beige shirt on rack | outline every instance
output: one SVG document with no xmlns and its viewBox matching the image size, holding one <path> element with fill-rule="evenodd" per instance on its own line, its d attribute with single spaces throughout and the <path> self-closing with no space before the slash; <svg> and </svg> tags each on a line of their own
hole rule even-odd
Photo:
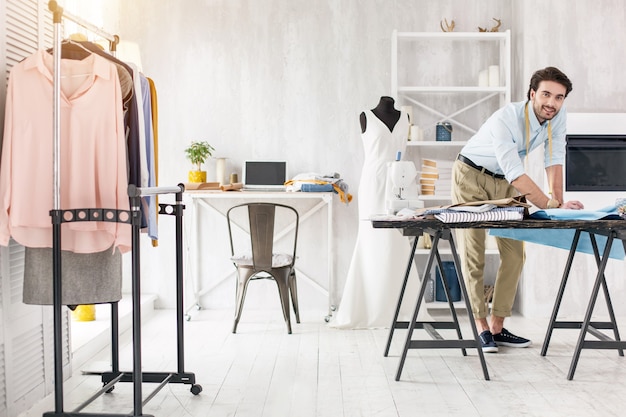
<svg viewBox="0 0 626 417">
<path fill-rule="evenodd" d="M 61 60 L 61 75 L 60 110 L 61 118 L 60 155 L 60 209 L 97 208 L 129 210 L 126 146 L 123 122 L 122 96 L 116 67 L 104 58 L 93 54 L 82 60 Z M 53 116 L 52 97 L 53 93 L 52 56 L 42 49 L 16 65 L 11 72 L 8 84 L 2 158 L 0 165 L 0 245 L 7 245 L 11 236 L 19 243 L 28 247 L 52 247 L 52 224 L 49 212 L 53 203 Z M 110 222 L 74 222 L 62 224 L 62 249 L 78 253 L 92 253 L 105 250 L 114 246 L 127 253 L 131 247 L 131 228 L 129 224 Z"/>
</svg>

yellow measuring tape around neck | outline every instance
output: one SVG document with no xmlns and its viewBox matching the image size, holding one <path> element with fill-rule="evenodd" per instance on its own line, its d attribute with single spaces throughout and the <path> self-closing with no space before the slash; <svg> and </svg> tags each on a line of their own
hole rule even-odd
<svg viewBox="0 0 626 417">
<path fill-rule="evenodd" d="M 528 109 L 530 101 L 528 101 L 525 106 L 525 110 L 524 111 L 525 115 L 526 143 L 526 161 L 527 163 L 529 153 L 530 143 L 530 126 L 529 113 Z M 552 158 L 552 132 L 550 120 L 548 120 L 547 130 L 548 132 L 548 138 L 549 158 L 551 164 Z M 548 178 L 549 184 L 549 194 L 552 195 L 552 185 L 551 180 L 552 179 Z"/>
</svg>

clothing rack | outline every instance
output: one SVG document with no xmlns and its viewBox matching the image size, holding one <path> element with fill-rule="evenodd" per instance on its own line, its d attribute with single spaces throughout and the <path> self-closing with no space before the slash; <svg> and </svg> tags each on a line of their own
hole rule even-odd
<svg viewBox="0 0 626 417">
<path fill-rule="evenodd" d="M 53 15 L 54 31 L 53 64 L 53 208 L 50 213 L 52 219 L 53 287 L 55 411 L 43 413 L 43 417 L 100 416 L 147 416 L 141 412 L 143 405 L 149 401 L 168 383 L 183 383 L 191 385 L 191 391 L 195 396 L 202 391 L 202 387 L 195 383 L 195 375 L 184 371 L 183 297 L 182 236 L 182 218 L 184 207 L 182 203 L 183 184 L 173 187 L 146 187 L 140 188 L 133 185 L 128 185 L 128 194 L 130 201 L 130 210 L 94 208 L 61 210 L 60 205 L 60 60 L 60 50 L 61 44 L 60 25 L 64 17 L 110 40 L 113 52 L 119 39 L 116 35 L 110 35 L 81 19 L 64 12 L 56 1 L 49 1 L 48 6 Z M 101 375 L 104 387 L 70 413 L 63 410 L 63 370 L 61 242 L 61 223 L 76 221 L 107 221 L 131 224 L 132 230 L 132 312 L 133 372 L 119 372 L 118 303 L 112 303 L 112 371 Z M 176 267 L 178 372 L 142 372 L 141 359 L 140 259 L 141 197 L 161 195 L 163 194 L 176 194 L 176 204 L 159 204 L 159 214 L 172 215 L 176 216 Z M 133 382 L 133 414 L 106 414 L 80 413 L 80 411 L 101 395 L 112 390 L 115 384 L 119 382 Z M 143 381 L 161 383 L 144 401 L 142 397 L 142 384 Z"/>
</svg>

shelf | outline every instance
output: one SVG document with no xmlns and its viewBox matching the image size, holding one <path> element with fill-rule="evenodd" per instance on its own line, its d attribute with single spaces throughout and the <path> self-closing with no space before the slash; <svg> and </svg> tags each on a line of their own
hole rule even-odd
<svg viewBox="0 0 626 417">
<path fill-rule="evenodd" d="M 415 252 L 416 255 L 429 255 L 430 253 L 430 249 L 416 249 Z M 485 252 L 486 255 L 499 255 L 499 253 L 497 249 L 486 249 Z M 439 251 L 440 255 L 452 255 L 452 251 L 448 248 L 444 248 L 446 249 L 440 249 Z"/>
<path fill-rule="evenodd" d="M 427 140 L 422 141 L 407 141 L 407 146 L 410 147 L 438 147 L 436 148 L 443 147 L 461 147 L 466 145 L 467 141 L 443 141 Z"/>
<path fill-rule="evenodd" d="M 507 93 L 507 87 L 490 87 L 468 86 L 398 86 L 397 92 L 402 93 Z"/>
<path fill-rule="evenodd" d="M 434 301 L 430 302 L 425 302 L 424 304 L 428 310 L 449 310 L 449 306 L 447 302 L 448 301 Z M 466 308 L 465 303 L 462 299 L 461 301 L 453 302 L 453 304 L 456 310 L 460 309 L 465 310 Z"/>
<path fill-rule="evenodd" d="M 416 249 L 415 254 L 418 255 L 429 255 L 430 253 L 430 249 Z M 485 252 L 486 255 L 499 255 L 499 253 L 497 249 L 486 249 Z M 440 255 L 451 255 L 452 253 L 450 249 L 440 249 L 439 251 Z"/>
<path fill-rule="evenodd" d="M 441 195 L 419 195 L 417 200 L 426 201 L 451 201 L 451 197 L 449 195 L 445 196 Z"/>
<path fill-rule="evenodd" d="M 434 40 L 472 40 L 495 41 L 503 41 L 507 39 L 508 35 L 507 31 L 503 32 L 396 32 L 398 40 L 417 40 L 421 39 Z"/>
<path fill-rule="evenodd" d="M 500 32 L 401 32 L 393 30 L 391 40 L 391 95 L 403 104 L 416 106 L 431 118 L 451 121 L 458 127 L 473 134 L 477 129 L 466 124 L 462 117 L 458 117 L 477 106 L 488 102 L 495 97 L 499 100 L 499 107 L 511 101 L 511 30 Z M 461 65 L 447 64 L 443 60 L 443 66 L 419 67 L 423 75 L 406 77 L 406 65 L 412 65 L 413 60 L 430 56 L 429 49 L 435 52 L 442 50 L 454 57 L 454 50 L 461 52 L 471 45 L 479 49 L 480 53 L 472 54 L 469 58 L 480 60 L 485 68 L 492 63 L 499 67 L 499 80 L 491 85 L 478 86 L 478 67 L 462 60 Z M 468 94 L 478 94 L 474 96 L 465 96 L 470 102 L 463 102 L 462 108 L 456 110 L 447 105 L 433 104 L 433 97 L 448 98 Z M 410 43 L 421 44 L 424 49 L 415 51 Z M 417 118 L 419 125 L 430 124 Z M 493 51 L 493 56 L 483 55 L 487 51 Z M 452 40 L 459 44 L 445 45 Z M 475 77 L 465 76 L 474 73 Z M 408 55 L 404 54 L 408 47 Z"/>
</svg>

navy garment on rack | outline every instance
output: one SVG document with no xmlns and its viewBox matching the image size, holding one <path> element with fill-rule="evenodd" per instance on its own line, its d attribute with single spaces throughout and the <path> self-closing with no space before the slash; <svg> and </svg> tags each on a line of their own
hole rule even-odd
<svg viewBox="0 0 626 417">
<path fill-rule="evenodd" d="M 127 138 L 128 164 L 128 180 L 130 184 L 141 187 L 141 159 L 140 144 L 139 119 L 139 111 L 142 111 L 134 97 L 136 92 L 132 88 L 133 94 L 124 98 L 124 122 Z M 80 44 L 94 53 L 124 67 L 129 72 L 132 81 L 133 70 L 131 66 L 104 51 L 98 46 L 90 42 L 80 42 Z M 142 205 L 142 228 L 147 226 L 147 214 Z"/>
</svg>

